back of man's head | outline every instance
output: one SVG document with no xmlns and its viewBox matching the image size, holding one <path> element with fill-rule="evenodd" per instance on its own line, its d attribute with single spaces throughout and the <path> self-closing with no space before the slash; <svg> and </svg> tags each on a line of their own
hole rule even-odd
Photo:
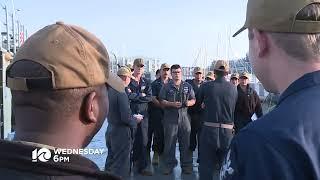
<svg viewBox="0 0 320 180">
<path fill-rule="evenodd" d="M 108 53 L 103 44 L 93 35 L 80 27 L 58 23 L 44 27 L 29 38 L 18 51 L 12 63 L 7 69 L 7 86 L 11 88 L 16 125 L 16 139 L 30 141 L 60 147 L 83 147 L 87 145 L 103 123 L 108 110 L 107 88 L 106 84 L 119 91 L 124 91 L 124 87 L 120 79 L 110 73 Z"/>
<path fill-rule="evenodd" d="M 290 56 L 299 60 L 304 61 L 313 60 L 319 58 L 320 54 L 320 33 L 308 33 L 310 32 L 302 33 L 279 33 L 275 32 L 270 34 L 273 39 L 278 47 L 282 49 Z M 296 16 L 296 20 L 303 21 L 312 21 L 319 24 L 320 27 L 320 3 L 315 3 L 307 6 L 302 9 Z M 306 24 L 306 29 L 308 28 Z"/>
<path fill-rule="evenodd" d="M 225 60 L 220 60 L 216 61 L 216 62 L 214 66 L 214 74 L 216 74 L 217 78 L 218 78 L 228 75 L 229 71 L 230 71 L 229 67 L 229 63 Z"/>
<path fill-rule="evenodd" d="M 283 50 L 290 56 L 302 61 L 305 61 L 319 57 L 320 53 L 320 0 L 296 0 L 292 1 L 288 0 L 283 0 L 279 1 L 275 0 L 249 0 L 247 8 L 247 17 L 245 25 L 233 36 L 235 36 L 245 29 L 249 27 L 249 39 L 253 38 L 252 28 L 255 28 L 270 34 L 276 45 Z M 260 4 L 265 4 L 264 6 Z"/>
<path fill-rule="evenodd" d="M 246 21 L 243 27 L 233 35 L 235 36 L 248 27 L 249 49 L 249 57 L 254 71 L 257 77 L 268 91 L 277 93 L 281 93 L 293 82 L 305 74 L 320 70 L 320 0 L 248 0 Z M 285 71 L 286 76 L 282 76 Z"/>
</svg>

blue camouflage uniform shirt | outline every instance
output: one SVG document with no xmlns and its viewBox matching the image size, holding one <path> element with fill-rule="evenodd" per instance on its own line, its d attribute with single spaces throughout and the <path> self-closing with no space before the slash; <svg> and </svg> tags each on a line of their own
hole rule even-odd
<svg viewBox="0 0 320 180">
<path fill-rule="evenodd" d="M 221 180 L 264 180 L 269 179 L 278 180 L 311 180 L 320 179 L 320 108 L 320 71 L 306 74 L 291 84 L 283 93 L 275 109 L 261 118 L 245 127 L 233 140 L 220 173 Z"/>
<path fill-rule="evenodd" d="M 130 102 L 131 109 L 134 114 L 138 114 L 137 113 L 144 115 L 147 115 L 148 103 L 152 101 L 152 90 L 150 81 L 144 78 L 142 78 L 141 77 L 140 82 L 138 82 L 134 79 L 131 79 L 131 81 L 128 87 L 131 91 L 128 95 Z M 146 94 L 146 96 L 142 96 L 142 93 Z"/>
<path fill-rule="evenodd" d="M 161 100 L 165 100 L 171 102 L 181 102 L 183 105 L 180 109 L 168 107 L 164 108 L 164 121 L 168 123 L 172 123 L 177 124 L 179 123 L 179 119 L 182 115 L 187 113 L 187 109 L 188 109 L 185 104 L 186 101 L 189 100 L 195 99 L 195 94 L 192 87 L 188 82 L 182 81 L 179 89 L 176 88 L 173 81 L 169 81 L 168 83 L 163 86 L 159 94 L 159 99 Z"/>
<path fill-rule="evenodd" d="M 159 78 L 157 79 L 151 83 L 152 92 L 152 96 L 154 96 L 158 101 L 159 99 L 159 94 L 161 89 L 164 84 L 164 83 L 161 78 Z M 153 104 L 153 102 L 150 102 L 149 107 L 149 112 L 155 115 L 156 116 L 160 116 L 164 113 L 163 112 L 162 108 L 158 107 Z M 170 79 L 169 80 L 170 82 Z"/>
</svg>

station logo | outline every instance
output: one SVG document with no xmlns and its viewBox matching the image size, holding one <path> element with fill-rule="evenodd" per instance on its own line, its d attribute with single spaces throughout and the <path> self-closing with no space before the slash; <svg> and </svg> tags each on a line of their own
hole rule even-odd
<svg viewBox="0 0 320 180">
<path fill-rule="evenodd" d="M 50 150 L 46 148 L 43 148 L 39 149 L 34 149 L 32 152 L 32 162 L 36 162 L 40 161 L 41 162 L 46 162 L 50 160 L 48 159 L 50 159 L 52 155 Z"/>
</svg>

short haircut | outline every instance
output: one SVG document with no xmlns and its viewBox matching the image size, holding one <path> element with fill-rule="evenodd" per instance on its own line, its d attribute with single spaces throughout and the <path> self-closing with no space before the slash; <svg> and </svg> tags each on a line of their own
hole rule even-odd
<svg viewBox="0 0 320 180">
<path fill-rule="evenodd" d="M 181 66 L 177 64 L 173 64 L 175 65 L 172 65 L 170 69 L 172 70 L 170 71 L 177 69 L 181 69 Z"/>
<path fill-rule="evenodd" d="M 305 34 L 291 33 L 276 33 L 270 32 L 269 34 L 274 41 L 277 46 L 282 49 L 290 56 L 302 61 L 305 61 L 311 59 L 317 59 L 318 56 L 320 56 L 320 33 Z M 314 3 L 307 6 L 300 11 L 296 16 L 296 20 L 313 21 L 320 21 L 320 3 Z M 252 32 L 249 32 L 249 39 L 252 38 Z"/>
</svg>

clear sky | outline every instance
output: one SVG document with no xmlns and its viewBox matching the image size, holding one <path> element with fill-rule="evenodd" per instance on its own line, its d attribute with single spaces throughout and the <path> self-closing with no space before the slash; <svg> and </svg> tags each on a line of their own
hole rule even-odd
<svg viewBox="0 0 320 180">
<path fill-rule="evenodd" d="M 231 58 L 244 57 L 248 50 L 247 33 L 245 32 L 234 38 L 230 36 L 241 27 L 245 20 L 245 13 L 247 0 L 139 0 L 90 0 L 88 1 L 80 0 L 14 0 L 15 9 L 22 9 L 15 15 L 27 28 L 30 35 L 42 27 L 57 21 L 61 21 L 82 26 L 95 34 L 103 41 L 107 48 L 118 56 L 142 56 L 158 58 L 163 62 L 178 63 L 185 65 L 197 65 L 202 66 L 206 58 L 209 61 L 216 58 Z M 11 9 L 11 0 L 1 0 L 1 4 L 7 4 Z M 3 22 L 4 11 L 1 8 L 1 21 Z M 198 59 L 197 64 L 195 59 Z"/>
</svg>

